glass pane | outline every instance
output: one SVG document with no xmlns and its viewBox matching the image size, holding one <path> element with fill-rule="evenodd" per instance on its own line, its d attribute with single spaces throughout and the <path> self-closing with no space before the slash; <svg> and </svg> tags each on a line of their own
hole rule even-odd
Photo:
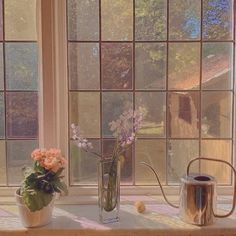
<svg viewBox="0 0 236 236">
<path fill-rule="evenodd" d="M 38 97 L 37 93 L 31 92 L 8 92 L 6 95 L 6 109 L 7 131 L 7 138 L 34 138 L 38 137 Z"/>
<path fill-rule="evenodd" d="M 169 36 L 171 40 L 192 40 L 199 39 L 200 37 L 200 29 L 201 21 L 200 23 L 201 13 L 201 1 L 191 0 L 180 0 L 176 1 L 170 1 L 169 4 Z"/>
<path fill-rule="evenodd" d="M 120 159 L 121 161 L 121 183 L 124 184 L 131 184 L 132 182 L 132 174 L 133 170 L 132 163 L 133 163 L 132 156 L 132 147 L 129 147 L 124 153 Z M 113 140 L 109 139 L 111 140 L 103 140 L 103 153 L 105 157 L 105 158 L 109 158 L 111 155 L 114 148 L 115 140 Z"/>
<path fill-rule="evenodd" d="M 18 185 L 22 182 L 23 176 L 22 168 L 25 167 L 32 167 L 32 162 L 31 153 L 38 145 L 38 141 L 34 140 L 27 140 L 21 141 L 17 140 L 7 141 L 7 156 L 8 160 L 7 162 L 7 166 L 8 184 L 11 185 Z"/>
<path fill-rule="evenodd" d="M 135 47 L 135 83 L 136 89 L 165 89 L 166 79 L 166 44 L 164 43 L 137 43 Z"/>
<path fill-rule="evenodd" d="M 97 184 L 97 170 L 98 158 L 94 155 L 88 152 L 83 151 L 80 149 L 71 141 L 70 148 L 70 182 L 72 185 L 83 184 Z M 92 143 L 93 147 L 93 151 L 100 153 L 100 141 L 98 140 L 88 140 Z"/>
<path fill-rule="evenodd" d="M 201 145 L 201 152 L 204 157 L 213 158 L 214 158 L 226 161 L 231 162 L 231 141 L 229 140 L 202 140 Z M 231 172 L 230 168 L 226 165 L 222 163 L 216 163 L 208 161 L 201 161 L 201 169 L 203 173 L 206 173 L 211 175 L 215 177 L 217 181 L 217 183 L 224 184 L 230 184 L 231 176 Z"/>
<path fill-rule="evenodd" d="M 3 8 L 2 4 L 3 6 L 2 0 L 0 0 L 0 40 L 3 40 L 3 22 L 2 11 L 2 6 Z"/>
<path fill-rule="evenodd" d="M 4 72 L 3 57 L 3 45 L 4 44 L 0 43 L 0 90 L 3 90 L 4 88 Z"/>
<path fill-rule="evenodd" d="M 125 111 L 127 111 L 132 108 L 132 93 L 130 92 L 104 92 L 103 95 L 103 103 L 102 101 L 103 113 L 102 115 L 103 119 L 103 136 L 108 137 L 113 137 L 111 132 L 110 130 L 109 123 L 114 120 L 117 120 L 121 114 Z"/>
<path fill-rule="evenodd" d="M 99 45 L 96 43 L 69 43 L 68 50 L 68 60 L 69 72 L 70 89 L 99 89 L 100 84 L 99 77 Z"/>
<path fill-rule="evenodd" d="M 145 162 L 151 165 L 157 172 L 159 176 L 162 183 L 165 183 L 166 175 L 166 141 L 164 140 L 140 140 L 136 141 L 135 148 L 135 183 L 138 185 L 154 185 L 158 184 L 156 179 L 152 172 L 146 167 L 140 164 L 140 162 Z"/>
<path fill-rule="evenodd" d="M 103 88 L 106 89 L 131 89 L 132 87 L 132 44 L 126 43 L 103 43 L 102 46 L 102 78 Z"/>
<path fill-rule="evenodd" d="M 153 0 L 149 1 L 143 0 L 136 0 L 135 3 L 135 39 L 138 40 L 148 41 L 159 40 L 165 40 L 167 36 L 166 21 L 167 23 L 167 1 L 165 0 Z"/>
<path fill-rule="evenodd" d="M 232 15 L 233 9 L 232 4 L 233 6 L 232 0 L 203 0 L 203 38 L 209 40 L 225 40 L 232 39 L 232 35 L 233 19 Z"/>
<path fill-rule="evenodd" d="M 6 43 L 5 51 L 6 57 L 5 56 L 6 70 L 6 83 L 7 89 L 12 90 L 37 90 L 38 84 L 38 51 L 36 43 Z"/>
<path fill-rule="evenodd" d="M 4 1 L 5 13 L 5 39 L 8 40 L 36 40 L 37 38 L 36 25 L 36 0 L 6 0 Z"/>
<path fill-rule="evenodd" d="M 168 122 L 169 127 L 167 129 L 169 133 L 169 137 L 176 138 L 195 138 L 199 136 L 199 121 L 199 92 L 171 92 L 173 93 L 169 93 L 168 100 L 168 110 L 169 108 L 168 117 L 169 121 Z"/>
<path fill-rule="evenodd" d="M 220 91 L 215 92 L 211 91 L 213 92 L 202 92 L 202 127 L 201 125 L 202 133 L 202 137 L 207 138 L 230 138 L 232 134 L 232 93 L 230 92 L 218 92 Z"/>
<path fill-rule="evenodd" d="M 184 174 L 185 176 L 186 172 L 187 166 L 190 160 L 199 157 L 199 141 L 197 140 L 170 140 L 168 143 L 168 157 L 167 161 L 168 175 L 168 183 L 174 184 L 178 184 L 180 183 L 180 179 Z M 197 162 L 195 162 L 191 167 L 190 171 L 195 173 L 200 171 L 199 170 L 199 166 Z"/>
<path fill-rule="evenodd" d="M 165 116 L 166 106 L 165 104 L 166 96 L 164 92 L 136 92 L 136 96 L 135 103 L 136 108 L 142 107 L 144 109 L 145 113 L 145 119 L 144 119 L 142 128 L 139 130 L 138 135 L 140 137 L 161 137 L 165 136 Z"/>
<path fill-rule="evenodd" d="M 6 154 L 5 145 L 5 141 L 0 141 L 0 185 L 5 185 L 7 184 L 6 173 Z"/>
<path fill-rule="evenodd" d="M 5 136 L 5 109 L 4 94 L 2 93 L 0 93 L 0 138 L 4 138 Z"/>
<path fill-rule="evenodd" d="M 233 77 L 232 73 L 233 62 L 232 64 L 233 58 L 233 44 L 231 43 L 223 43 L 218 42 L 214 43 L 203 43 L 203 50 L 202 73 L 202 88 L 208 90 L 213 89 L 222 90 L 227 89 L 231 89 L 232 87 L 232 81 Z"/>
<path fill-rule="evenodd" d="M 85 137 L 100 137 L 100 94 L 97 92 L 71 92 L 70 95 L 70 108 L 69 112 L 70 116 L 70 126 L 73 122 L 75 124 L 79 124 L 79 125 L 82 130 Z"/>
<path fill-rule="evenodd" d="M 200 78 L 200 43 L 169 43 L 169 54 L 168 83 L 169 89 L 179 90 L 190 90 L 199 88 Z"/>
<path fill-rule="evenodd" d="M 115 41 L 128 40 L 132 40 L 133 36 L 133 0 L 102 0 L 101 3 L 101 17 L 102 29 L 101 27 L 102 33 L 102 40 L 110 40 Z"/>
</svg>

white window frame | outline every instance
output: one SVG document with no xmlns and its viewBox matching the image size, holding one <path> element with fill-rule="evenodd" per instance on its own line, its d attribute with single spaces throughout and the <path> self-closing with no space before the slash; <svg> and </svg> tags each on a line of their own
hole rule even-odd
<svg viewBox="0 0 236 236">
<path fill-rule="evenodd" d="M 68 145 L 68 96 L 67 51 L 67 27 L 66 0 L 37 0 L 39 12 L 38 13 L 38 33 L 39 37 L 38 42 L 39 46 L 40 66 L 39 64 L 41 78 L 40 82 L 39 103 L 39 146 L 47 148 L 52 147 L 60 148 L 69 162 L 68 152 L 69 154 Z M 65 180 L 69 188 L 69 196 L 65 197 L 63 202 L 70 203 L 84 202 L 87 203 L 93 202 L 96 200 L 95 196 L 97 196 L 97 186 L 69 186 L 69 172 L 68 168 L 65 172 Z M 160 195 L 161 193 L 159 186 L 121 186 L 121 195 Z M 17 187 L 0 187 L 0 196 L 13 196 L 13 195 Z M 232 195 L 233 191 L 233 180 L 232 182 L 232 186 L 222 186 L 218 188 L 218 194 L 228 195 Z M 164 186 L 164 190 L 167 195 L 179 195 L 179 186 Z M 235 140 L 233 140 L 233 165 L 236 166 L 235 159 Z M 234 91 L 233 98 L 235 102 L 236 87 L 234 83 Z M 233 120 L 234 131 L 236 124 L 235 114 Z M 236 112 L 236 105 L 234 101 L 234 109 Z M 80 196 L 79 200 L 76 196 Z"/>
</svg>

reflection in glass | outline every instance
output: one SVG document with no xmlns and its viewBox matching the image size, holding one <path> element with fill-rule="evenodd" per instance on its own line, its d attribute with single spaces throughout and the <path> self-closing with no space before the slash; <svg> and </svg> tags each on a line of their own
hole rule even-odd
<svg viewBox="0 0 236 236">
<path fill-rule="evenodd" d="M 152 137 L 161 137 L 165 136 L 165 93 L 163 92 L 136 92 L 135 94 L 136 98 L 135 99 L 135 105 L 137 110 L 140 106 L 145 112 L 145 118 L 143 122 L 142 127 L 139 131 L 138 134 L 139 137 L 145 137 L 143 136 Z"/>
<path fill-rule="evenodd" d="M 4 72 L 3 57 L 3 45 L 4 44 L 0 43 L 0 90 L 3 90 L 4 88 Z"/>
<path fill-rule="evenodd" d="M 201 1 L 191 0 L 180 0 L 176 1 L 170 1 L 169 10 L 169 36 L 171 40 L 184 40 L 191 39 L 189 40 L 199 39 L 200 35 L 200 29 L 201 21 L 200 23 L 201 11 Z"/>
<path fill-rule="evenodd" d="M 38 138 L 38 94 L 35 92 L 7 92 L 6 95 L 6 110 L 7 132 L 7 137 L 10 138 Z"/>
<path fill-rule="evenodd" d="M 5 145 L 5 141 L 0 141 L 0 185 L 5 185 L 7 184 L 6 171 L 6 154 Z"/>
<path fill-rule="evenodd" d="M 204 157 L 213 158 L 214 158 L 226 161 L 231 162 L 231 140 L 202 140 L 201 145 L 201 152 Z M 219 163 L 216 163 L 208 161 L 201 161 L 201 169 L 203 173 L 206 173 L 211 175 L 214 176 L 219 184 L 230 184 L 231 176 L 231 170 L 227 165 Z"/>
<path fill-rule="evenodd" d="M 167 1 L 165 0 L 153 0 L 149 1 L 143 0 L 136 0 L 135 3 L 135 39 L 138 40 L 148 41 L 159 40 L 165 40 L 167 36 L 166 21 L 167 23 Z"/>
<path fill-rule="evenodd" d="M 102 0 L 101 3 L 101 8 L 102 36 L 102 40 L 106 40 L 107 41 L 111 40 L 113 41 L 132 40 L 133 30 L 133 0 Z"/>
<path fill-rule="evenodd" d="M 0 138 L 4 138 L 5 136 L 5 109 L 4 94 L 2 93 L 0 93 Z"/>
<path fill-rule="evenodd" d="M 88 152 L 86 152 L 80 149 L 71 141 L 70 148 L 70 184 L 74 185 L 85 184 L 97 184 L 97 170 L 98 158 L 92 154 Z M 93 151 L 100 153 L 100 141 L 98 140 L 91 140 L 90 138 L 89 142 L 91 142 L 93 146 Z"/>
<path fill-rule="evenodd" d="M 215 43 L 203 43 L 203 50 L 202 73 L 202 85 L 203 89 L 208 89 L 206 90 L 215 89 L 220 90 L 231 89 L 232 87 L 232 67 L 233 55 L 232 57 L 233 49 L 233 45 L 234 44 L 225 42 L 226 43 L 217 42 Z"/>
<path fill-rule="evenodd" d="M 232 14 L 233 10 L 232 9 L 233 1 L 231 0 L 203 0 L 203 38 L 207 40 L 227 40 L 232 39 L 232 35 L 233 19 Z"/>
<path fill-rule="evenodd" d="M 106 89 L 131 89 L 132 87 L 132 44 L 128 43 L 106 43 L 102 44 L 102 62 L 101 60 L 102 66 L 102 80 L 103 88 Z"/>
<path fill-rule="evenodd" d="M 80 126 L 85 137 L 94 137 L 98 138 L 100 135 L 100 96 L 99 92 L 71 92 L 70 95 L 69 115 L 70 117 L 70 125 L 73 123 Z"/>
<path fill-rule="evenodd" d="M 202 133 L 202 137 L 207 138 L 230 138 L 232 135 L 232 93 L 230 92 L 212 91 L 210 92 L 202 92 L 202 128 L 201 126 Z"/>
<path fill-rule="evenodd" d="M 169 89 L 179 90 L 191 90 L 198 89 L 200 81 L 200 43 L 169 43 L 169 54 L 168 83 Z"/>
<path fill-rule="evenodd" d="M 133 169 L 132 165 L 133 161 L 132 156 L 132 147 L 129 147 L 122 155 L 120 158 L 121 170 L 121 184 L 131 184 L 132 182 L 132 175 Z M 109 158 L 111 157 L 115 142 L 115 140 L 113 139 L 105 139 L 107 140 L 103 140 L 103 154 L 105 158 Z"/>
<path fill-rule="evenodd" d="M 178 184 L 180 183 L 180 179 L 186 172 L 187 166 L 190 160 L 199 157 L 199 141 L 197 140 L 169 140 L 168 145 L 168 156 L 167 160 L 168 176 L 168 183 L 174 184 Z M 197 162 L 195 162 L 191 167 L 191 172 L 195 172 L 195 173 L 199 172 L 199 167 Z"/>
<path fill-rule="evenodd" d="M 117 120 L 119 117 L 123 112 L 133 108 L 132 101 L 132 93 L 130 92 L 104 92 L 103 95 L 103 99 L 102 103 L 103 113 L 102 115 L 103 119 L 103 136 L 106 137 L 113 137 L 111 132 L 110 130 L 109 123 L 114 120 Z"/>
<path fill-rule="evenodd" d="M 164 140 L 142 140 L 138 139 L 136 142 L 135 147 L 135 184 L 140 185 L 154 185 L 158 184 L 155 177 L 151 171 L 146 167 L 142 165 L 140 165 L 140 162 L 145 162 L 151 165 L 157 172 L 159 176 L 162 183 L 165 183 L 166 177 L 166 141 Z"/>
<path fill-rule="evenodd" d="M 69 43 L 68 52 L 69 79 L 70 83 L 70 89 L 76 90 L 77 89 L 99 89 L 100 84 L 99 81 L 99 45 L 96 43 Z"/>
<path fill-rule="evenodd" d="M 5 49 L 6 77 L 6 83 L 7 89 L 12 90 L 37 90 L 38 86 L 38 51 L 36 43 L 6 43 Z"/>
<path fill-rule="evenodd" d="M 3 40 L 3 19 L 2 15 L 3 11 L 2 10 L 3 4 L 3 0 L 0 0 L 0 40 Z"/>
<path fill-rule="evenodd" d="M 136 43 L 135 52 L 135 73 L 136 77 L 135 78 L 136 82 L 135 83 L 136 89 L 165 89 L 166 79 L 166 44 L 164 43 Z"/>
<path fill-rule="evenodd" d="M 36 23 L 36 0 L 4 0 L 4 10 L 5 32 L 5 39 L 8 40 L 37 40 Z"/>
<path fill-rule="evenodd" d="M 69 0 L 67 1 L 68 5 L 68 39 L 71 40 L 82 40 L 87 41 L 98 40 L 99 38 L 99 0 Z"/>
<path fill-rule="evenodd" d="M 167 125 L 168 123 L 168 129 L 169 137 L 176 138 L 197 138 L 199 135 L 199 126 L 198 122 L 199 118 L 199 92 L 171 92 L 173 93 L 169 93 L 168 100 L 168 120 Z"/>
<path fill-rule="evenodd" d="M 18 140 L 8 140 L 7 143 L 7 168 L 8 184 L 11 185 L 19 185 L 21 182 L 23 178 L 23 174 L 22 169 L 24 167 L 30 167 L 32 166 L 32 162 L 31 153 L 37 146 L 38 148 L 38 141 L 34 140 L 26 140 L 22 141 Z"/>
</svg>

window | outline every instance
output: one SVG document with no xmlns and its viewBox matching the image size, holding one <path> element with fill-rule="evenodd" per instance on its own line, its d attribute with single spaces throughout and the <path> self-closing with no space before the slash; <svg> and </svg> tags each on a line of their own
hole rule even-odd
<svg viewBox="0 0 236 236">
<path fill-rule="evenodd" d="M 233 1 L 229 0 L 152 0 L 148 1 L 142 0 L 67 0 L 68 52 L 68 71 L 69 123 L 79 123 L 83 130 L 85 136 L 91 139 L 96 150 L 107 155 L 111 150 L 114 141 L 109 130 L 108 123 L 119 116 L 123 111 L 129 108 L 145 107 L 147 113 L 144 125 L 138 135 L 138 140 L 132 149 L 128 150 L 125 154 L 125 162 L 122 168 L 122 184 L 140 186 L 156 184 L 154 177 L 146 169 L 139 165 L 139 161 L 147 161 L 157 170 L 161 177 L 162 183 L 167 186 L 178 185 L 180 177 L 184 174 L 189 160 L 200 155 L 209 157 L 213 157 L 233 162 L 233 118 L 234 104 L 233 97 L 234 75 L 234 28 Z M 96 184 L 96 158 L 90 154 L 80 152 L 70 140 L 69 146 L 70 174 L 70 186 L 91 185 Z M 227 167 L 217 164 L 202 161 L 199 165 L 193 167 L 193 171 L 205 171 L 215 176 L 221 185 L 231 185 L 231 172 Z"/>
<path fill-rule="evenodd" d="M 21 182 L 22 176 L 21 168 L 25 165 L 31 164 L 29 156 L 32 150 L 38 146 L 38 90 L 39 86 L 38 57 L 38 50 L 36 26 L 36 0 L 1 0 L 0 3 L 0 139 L 0 186 L 16 186 Z"/>
</svg>

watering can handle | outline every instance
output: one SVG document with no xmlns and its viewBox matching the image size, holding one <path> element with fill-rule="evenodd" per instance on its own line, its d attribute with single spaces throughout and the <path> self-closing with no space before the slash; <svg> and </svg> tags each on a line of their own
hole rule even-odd
<svg viewBox="0 0 236 236">
<path fill-rule="evenodd" d="M 236 171 L 235 169 L 229 162 L 222 160 L 211 158 L 200 157 L 193 159 L 188 163 L 187 170 L 187 175 L 189 175 L 189 173 L 190 165 L 197 160 L 203 160 L 219 162 L 223 163 L 229 166 L 233 170 L 234 174 L 234 189 L 233 202 L 231 210 L 227 214 L 223 215 L 219 215 L 214 213 L 214 216 L 220 218 L 222 218 L 230 216 L 233 212 L 235 208 L 236 200 Z"/>
</svg>

